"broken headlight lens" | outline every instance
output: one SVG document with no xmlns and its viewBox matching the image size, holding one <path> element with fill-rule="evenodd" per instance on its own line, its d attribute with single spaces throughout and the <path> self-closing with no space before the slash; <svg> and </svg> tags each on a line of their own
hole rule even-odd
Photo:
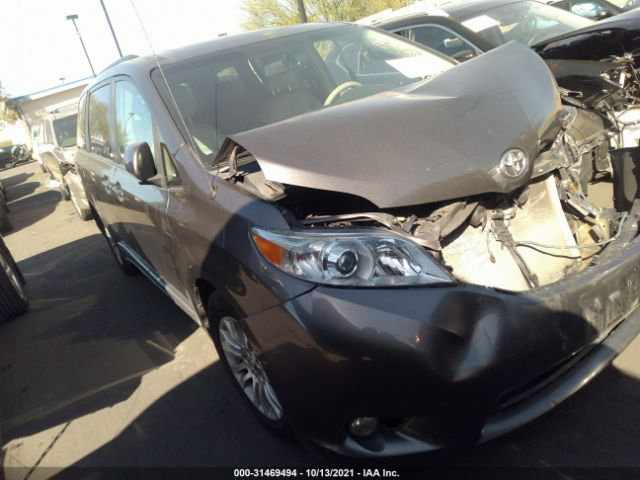
<svg viewBox="0 0 640 480">
<path fill-rule="evenodd" d="M 373 287 L 405 286 L 452 283 L 452 278 L 425 250 L 409 240 L 391 233 L 374 230 L 341 231 L 317 230 L 312 231 L 272 230 L 253 228 L 250 233 L 254 243 L 262 255 L 268 262 L 289 274 L 316 283 L 346 286 Z"/>
</svg>

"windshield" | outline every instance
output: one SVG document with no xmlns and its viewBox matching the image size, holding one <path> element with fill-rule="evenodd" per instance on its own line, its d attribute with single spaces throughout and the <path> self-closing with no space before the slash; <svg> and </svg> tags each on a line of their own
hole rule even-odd
<svg viewBox="0 0 640 480">
<path fill-rule="evenodd" d="M 205 164 L 211 164 L 224 139 L 233 134 L 284 120 L 299 115 L 391 90 L 440 73 L 455 65 L 451 60 L 437 53 L 405 41 L 398 37 L 366 28 L 345 25 L 258 42 L 206 58 L 200 58 L 163 68 L 186 127 Z M 152 76 L 168 106 L 173 104 L 166 89 L 160 72 L 156 70 Z"/>
<path fill-rule="evenodd" d="M 533 1 L 523 1 L 493 8 L 463 20 L 461 23 L 495 45 L 500 45 L 512 40 L 518 41 L 528 46 L 536 44 L 583 27 L 593 25 L 595 22 L 561 9 Z"/>
<path fill-rule="evenodd" d="M 77 113 L 76 114 L 59 119 L 53 120 L 53 127 L 58 147 L 65 148 L 75 146 L 76 144 Z"/>
</svg>

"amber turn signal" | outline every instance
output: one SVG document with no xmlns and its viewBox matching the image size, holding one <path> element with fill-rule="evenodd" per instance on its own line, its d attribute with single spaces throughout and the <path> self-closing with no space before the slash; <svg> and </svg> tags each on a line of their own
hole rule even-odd
<svg viewBox="0 0 640 480">
<path fill-rule="evenodd" d="M 254 234 L 253 238 L 256 245 L 264 257 L 270 262 L 276 265 L 282 265 L 284 260 L 285 250 L 279 245 L 271 241 Z"/>
</svg>

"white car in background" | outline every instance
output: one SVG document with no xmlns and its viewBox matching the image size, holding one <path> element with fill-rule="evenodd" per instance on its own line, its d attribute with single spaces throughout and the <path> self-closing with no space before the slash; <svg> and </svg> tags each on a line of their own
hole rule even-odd
<svg viewBox="0 0 640 480">
<path fill-rule="evenodd" d="M 64 200 L 71 200 L 78 216 L 84 220 L 91 219 L 91 213 L 84 189 L 75 167 L 75 159 L 77 124 L 78 111 L 77 104 L 72 104 L 52 110 L 35 129 L 32 128 L 33 148 L 43 168 L 50 176 L 55 185 L 59 190 Z"/>
<path fill-rule="evenodd" d="M 32 124 L 30 129 L 31 133 L 31 137 L 32 153 L 34 158 L 37 162 L 42 172 L 46 173 L 48 172 L 41 157 L 40 156 L 37 150 L 37 146 L 43 144 L 44 142 L 43 134 L 44 136 L 43 123 L 41 122 Z"/>
</svg>

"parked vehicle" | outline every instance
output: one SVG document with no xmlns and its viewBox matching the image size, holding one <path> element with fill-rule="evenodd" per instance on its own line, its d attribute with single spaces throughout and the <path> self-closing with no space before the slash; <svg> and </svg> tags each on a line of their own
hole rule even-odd
<svg viewBox="0 0 640 480">
<path fill-rule="evenodd" d="M 264 424 L 274 429 L 290 428 L 313 444 L 346 455 L 369 457 L 407 454 L 472 445 L 505 434 L 548 412 L 584 385 L 630 343 L 640 330 L 640 241 L 637 237 L 640 206 L 634 169 L 640 157 L 637 147 L 619 150 L 607 143 L 582 152 L 568 130 L 579 121 L 588 137 L 589 115 L 563 103 L 554 79 L 540 56 L 515 41 L 462 64 L 399 37 L 355 25 L 307 25 L 236 35 L 164 53 L 158 58 L 129 58 L 103 71 L 80 97 L 77 163 L 95 219 L 124 273 L 141 271 L 212 335 L 222 363 L 251 409 Z M 609 171 L 600 173 L 597 166 L 610 155 L 614 160 Z"/>
<path fill-rule="evenodd" d="M 0 234 L 6 234 L 12 230 L 12 225 L 8 216 L 10 210 L 8 206 L 6 190 L 0 180 Z"/>
<path fill-rule="evenodd" d="M 28 297 L 24 288 L 25 280 L 20 270 L 1 236 L 0 237 L 0 325 L 1 325 L 23 314 L 28 310 L 29 302 Z"/>
<path fill-rule="evenodd" d="M 442 9 L 427 8 L 387 11 L 364 21 L 435 49 L 455 59 L 464 61 L 495 48 L 489 38 L 499 38 L 501 28 L 509 32 L 509 38 L 531 45 L 535 38 L 546 37 L 545 43 L 534 47 L 546 61 L 561 88 L 560 93 L 564 103 L 578 108 L 580 121 L 574 122 L 571 133 L 578 142 L 577 147 L 592 151 L 595 146 L 591 139 L 597 138 L 600 146 L 609 144 L 619 148 L 639 146 L 640 132 L 635 126 L 640 116 L 639 102 L 640 84 L 635 53 L 637 47 L 632 38 L 640 38 L 640 16 L 634 11 L 596 24 L 555 8 L 529 1 L 515 1 L 483 0 L 474 2 L 449 2 L 442 5 Z M 512 25 L 509 15 L 513 18 L 533 18 L 532 25 L 553 25 L 552 19 L 564 23 L 555 27 L 556 32 L 566 29 L 569 33 L 549 39 L 548 34 L 533 27 L 527 29 Z M 609 168 L 606 158 L 601 156 L 600 167 L 601 174 Z M 569 30 L 582 22 L 587 22 L 588 26 L 575 31 Z M 620 50 L 620 45 L 627 45 L 628 50 Z M 611 37 L 611 31 L 617 32 L 617 37 Z M 584 121 L 590 125 L 586 131 Z M 609 143 L 608 138 L 616 139 Z"/>
<path fill-rule="evenodd" d="M 566 10 L 580 16 L 594 20 L 602 20 L 622 13 L 626 10 L 606 0 L 547 0 L 546 3 L 558 8 Z"/>
<path fill-rule="evenodd" d="M 531 0 L 452 0 L 429 3 L 427 7 L 420 5 L 394 11 L 386 11 L 361 20 L 360 22 L 405 35 L 404 29 L 423 27 L 415 33 L 415 40 L 452 57 L 450 49 L 466 47 L 466 57 L 458 53 L 457 59 L 464 60 L 513 40 L 518 41 L 533 48 L 545 59 L 588 60 L 617 62 L 625 58 L 638 68 L 636 51 L 640 46 L 640 11 L 630 11 L 599 22 L 595 22 L 563 10 Z"/>
<path fill-rule="evenodd" d="M 13 155 L 12 151 L 13 149 L 13 144 L 9 143 L 4 143 L 6 144 L 0 145 L 0 168 L 5 169 L 9 167 L 7 166 L 13 162 Z"/>
<path fill-rule="evenodd" d="M 44 130 L 42 122 L 34 122 L 31 126 L 31 143 L 33 147 L 33 156 L 37 162 L 40 168 L 43 173 L 48 173 L 43 161 L 38 152 L 38 146 L 44 144 Z"/>
<path fill-rule="evenodd" d="M 86 220 L 91 219 L 91 213 L 84 189 L 76 170 L 74 161 L 77 130 L 77 103 L 60 109 L 56 109 L 44 118 L 42 126 L 42 134 L 39 138 L 35 148 L 38 155 L 41 159 L 46 170 L 54 180 L 58 183 L 60 191 L 64 200 L 71 200 L 76 212 L 81 219 Z"/>
<path fill-rule="evenodd" d="M 12 168 L 16 165 L 26 163 L 32 160 L 30 149 L 25 145 L 15 145 L 11 144 L 0 147 L 0 167 L 2 170 Z"/>
<path fill-rule="evenodd" d="M 624 11 L 627 11 L 638 8 L 640 7 L 640 0 L 629 0 L 622 7 Z"/>
</svg>

